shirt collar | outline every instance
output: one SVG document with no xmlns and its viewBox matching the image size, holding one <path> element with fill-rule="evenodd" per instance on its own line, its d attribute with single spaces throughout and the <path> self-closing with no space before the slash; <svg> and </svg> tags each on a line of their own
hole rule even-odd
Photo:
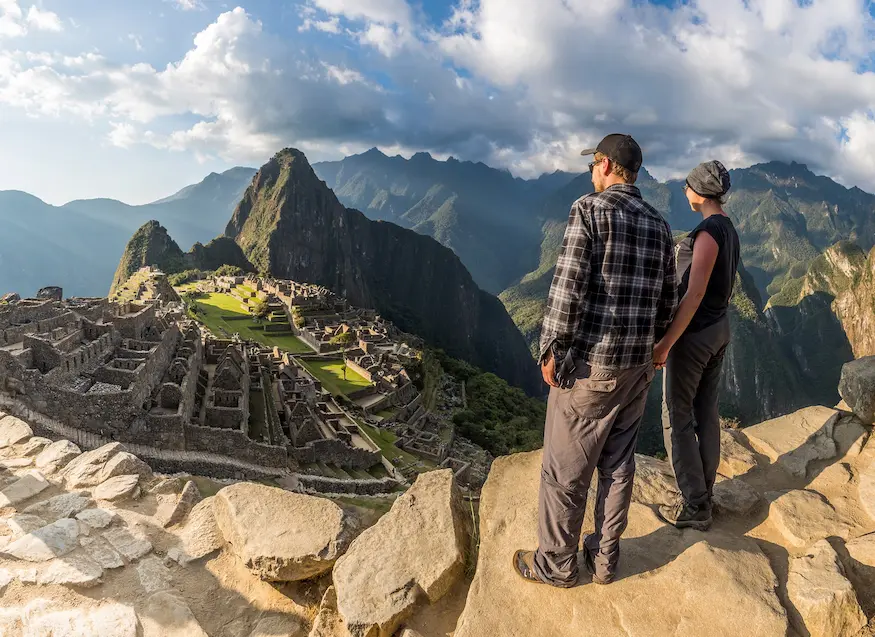
<svg viewBox="0 0 875 637">
<path fill-rule="evenodd" d="M 612 185 L 605 190 L 605 192 L 619 192 L 639 198 L 642 198 L 640 191 L 638 187 L 634 185 L 621 183 Z"/>
</svg>

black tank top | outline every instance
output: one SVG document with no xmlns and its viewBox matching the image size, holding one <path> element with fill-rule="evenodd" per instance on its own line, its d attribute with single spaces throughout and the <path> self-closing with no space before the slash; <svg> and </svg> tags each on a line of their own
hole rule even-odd
<svg viewBox="0 0 875 637">
<path fill-rule="evenodd" d="M 700 232 L 707 232 L 717 243 L 719 252 L 703 299 L 687 330 L 689 332 L 697 332 L 711 326 L 725 317 L 734 288 L 740 257 L 740 243 L 738 235 L 730 218 L 722 215 L 714 215 L 705 219 L 676 247 L 678 284 L 681 297 L 687 293 L 695 239 Z"/>
</svg>

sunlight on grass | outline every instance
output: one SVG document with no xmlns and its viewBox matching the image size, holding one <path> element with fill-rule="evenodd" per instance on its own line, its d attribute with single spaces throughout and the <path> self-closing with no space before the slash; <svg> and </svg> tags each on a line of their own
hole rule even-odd
<svg viewBox="0 0 875 637">
<path fill-rule="evenodd" d="M 372 384 L 349 367 L 346 371 L 346 380 L 344 380 L 343 361 L 339 360 L 309 361 L 300 360 L 301 364 L 314 376 L 315 376 L 332 395 L 345 395 L 368 387 Z"/>
</svg>

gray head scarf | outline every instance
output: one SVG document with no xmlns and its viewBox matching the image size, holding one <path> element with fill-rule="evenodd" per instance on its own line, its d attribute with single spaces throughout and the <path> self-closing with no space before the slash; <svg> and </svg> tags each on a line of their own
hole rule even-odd
<svg viewBox="0 0 875 637">
<path fill-rule="evenodd" d="M 699 165 L 691 171 L 686 181 L 690 188 L 703 197 L 716 198 L 724 197 L 731 187 L 730 176 L 728 172 L 721 162 L 714 160 Z"/>
</svg>

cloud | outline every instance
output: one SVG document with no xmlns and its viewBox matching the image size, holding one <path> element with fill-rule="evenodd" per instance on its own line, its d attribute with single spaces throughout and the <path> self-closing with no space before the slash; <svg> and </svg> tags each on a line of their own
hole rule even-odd
<svg viewBox="0 0 875 637">
<path fill-rule="evenodd" d="M 634 0 L 460 0 L 440 25 L 402 0 L 311 0 L 301 11 L 300 30 L 313 31 L 314 45 L 277 38 L 241 7 L 225 12 L 196 36 L 186 55 L 160 69 L 147 64 L 117 65 L 97 54 L 61 58 L 53 54 L 0 51 L 0 101 L 37 115 L 82 117 L 106 125 L 109 143 L 127 147 L 143 144 L 202 157 L 221 156 L 233 161 L 258 161 L 286 145 L 296 145 L 320 160 L 376 146 L 403 151 L 422 150 L 505 166 L 526 177 L 546 170 L 583 168 L 578 150 L 615 130 L 632 132 L 643 145 L 647 167 L 660 177 L 681 175 L 700 160 L 716 157 L 736 166 L 769 159 L 797 160 L 848 183 L 875 189 L 875 74 L 865 71 L 873 57 L 873 20 L 859 0 L 699 0 L 668 8 Z M 26 23 L 16 2 L 0 0 L 0 8 L 14 26 Z"/>
<path fill-rule="evenodd" d="M 28 25 L 39 30 L 59 32 L 63 30 L 62 24 L 60 19 L 56 13 L 42 10 L 35 6 L 31 6 L 28 11 L 26 20 Z"/>
<path fill-rule="evenodd" d="M 21 37 L 26 35 L 30 29 L 58 32 L 64 30 L 59 17 L 55 12 L 41 10 L 36 6 L 31 6 L 25 15 L 17 0 L 0 0 L 0 38 L 7 37 Z"/>
<path fill-rule="evenodd" d="M 201 10 L 205 8 L 201 1 L 202 0 L 171 0 L 177 8 L 184 11 Z"/>
</svg>

